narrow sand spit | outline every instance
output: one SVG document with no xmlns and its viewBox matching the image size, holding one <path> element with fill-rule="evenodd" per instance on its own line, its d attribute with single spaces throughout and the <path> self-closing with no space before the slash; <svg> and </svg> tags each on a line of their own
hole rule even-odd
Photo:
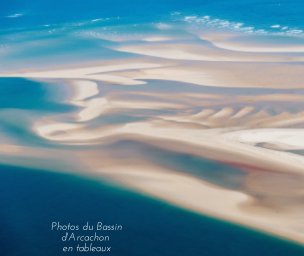
<svg viewBox="0 0 304 256">
<path fill-rule="evenodd" d="M 207 40 L 215 46 L 220 49 L 239 52 L 263 53 L 274 53 L 278 54 L 283 53 L 304 53 L 304 48 L 303 43 L 293 44 L 288 43 L 283 44 L 282 42 L 278 42 L 277 38 L 272 39 L 273 43 L 257 42 L 259 41 L 252 42 L 253 37 L 248 36 L 246 37 L 243 36 L 243 41 L 242 39 L 242 35 L 237 33 L 233 34 L 229 34 L 209 33 L 203 33 L 199 36 L 203 41 Z M 268 39 L 265 35 L 263 39 Z"/>
<path fill-rule="evenodd" d="M 168 170 L 161 169 L 157 170 L 157 167 L 151 166 L 144 166 L 137 168 L 133 166 L 116 168 L 106 167 L 107 172 L 100 171 L 101 175 L 141 192 L 171 203 L 175 205 L 212 216 L 241 224 L 247 226 L 260 229 L 270 233 L 278 235 L 283 238 L 287 238 L 303 243 L 303 236 L 297 231 L 290 229 L 290 226 L 294 225 L 294 220 L 292 220 L 286 215 L 275 214 L 275 211 L 266 212 L 256 207 L 249 211 L 245 210 L 243 206 L 253 203 L 254 199 L 244 193 L 213 186 L 195 178 Z"/>
</svg>

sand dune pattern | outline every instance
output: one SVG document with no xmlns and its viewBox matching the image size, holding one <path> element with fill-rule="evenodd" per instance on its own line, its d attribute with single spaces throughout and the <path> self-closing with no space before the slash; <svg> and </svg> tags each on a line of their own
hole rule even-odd
<svg viewBox="0 0 304 256">
<path fill-rule="evenodd" d="M 49 83 L 60 82 L 69 92 L 66 96 L 66 102 L 76 110 L 61 114 L 40 116 L 33 120 L 28 130 L 46 144 L 36 145 L 21 145 L 7 138 L 7 148 L 0 151 L 5 162 L 21 164 L 24 158 L 32 159 L 26 163 L 37 167 L 44 160 L 57 160 L 57 170 L 66 171 L 67 164 L 79 166 L 74 171 L 87 170 L 87 175 L 92 175 L 191 210 L 251 227 L 302 243 L 304 242 L 304 155 L 304 95 L 303 48 L 290 48 L 282 45 L 272 49 L 259 45 L 233 44 L 233 35 L 222 37 L 216 34 L 195 34 L 196 40 L 178 44 L 168 37 L 162 40 L 154 35 L 143 39 L 141 44 L 129 42 L 113 48 L 118 51 L 136 54 L 128 59 L 117 59 L 83 67 L 72 67 L 43 71 L 39 70 L 2 74 L 6 77 L 20 77 Z M 298 54 L 293 53 L 298 49 Z"/>
</svg>

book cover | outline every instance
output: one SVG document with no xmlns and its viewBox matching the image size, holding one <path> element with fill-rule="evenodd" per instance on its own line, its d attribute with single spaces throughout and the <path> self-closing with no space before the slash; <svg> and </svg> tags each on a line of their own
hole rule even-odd
<svg viewBox="0 0 304 256">
<path fill-rule="evenodd" d="M 0 2 L 0 256 L 96 256 L 300 256 L 304 253 L 304 2 L 279 0 L 127 0 L 52 0 L 10 0 Z"/>
</svg>

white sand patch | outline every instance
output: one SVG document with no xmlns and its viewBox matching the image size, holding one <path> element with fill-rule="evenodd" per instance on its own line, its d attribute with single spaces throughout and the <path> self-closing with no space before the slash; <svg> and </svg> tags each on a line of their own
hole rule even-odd
<svg viewBox="0 0 304 256">
<path fill-rule="evenodd" d="M 77 102 L 81 102 L 89 98 L 98 94 L 99 92 L 97 83 L 96 83 L 92 81 L 80 80 L 76 80 L 71 83 L 74 87 L 75 93 L 75 97 L 74 95 L 72 101 Z"/>
<path fill-rule="evenodd" d="M 270 128 L 266 128 L 262 129 L 255 129 L 245 130 L 234 132 L 226 133 L 224 136 L 232 140 L 238 141 L 238 142 L 251 144 L 253 145 L 257 143 L 270 143 L 282 149 L 289 150 L 297 150 L 304 149 L 304 129 L 292 129 L 276 128 L 278 129 Z"/>
</svg>

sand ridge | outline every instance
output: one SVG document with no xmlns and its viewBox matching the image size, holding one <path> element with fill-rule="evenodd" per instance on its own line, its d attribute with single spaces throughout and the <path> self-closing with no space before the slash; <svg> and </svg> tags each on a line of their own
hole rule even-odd
<svg viewBox="0 0 304 256">
<path fill-rule="evenodd" d="M 302 243 L 304 242 L 303 212 L 304 208 L 302 204 L 303 190 L 300 185 L 304 178 L 304 156 L 293 151 L 303 150 L 303 138 L 304 117 L 303 113 L 304 77 L 302 63 L 304 58 L 301 54 L 295 55 L 292 51 L 302 52 L 302 47 L 283 48 L 279 46 L 271 50 L 264 46 L 229 46 L 234 35 L 211 36 L 201 35 L 205 42 L 176 43 L 168 38 L 154 35 L 145 39 L 141 44 L 131 42 L 112 48 L 116 50 L 136 54 L 142 58 L 117 59 L 83 67 L 69 67 L 51 70 L 5 73 L 1 77 L 20 77 L 44 81 L 55 79 L 74 91 L 65 102 L 77 108 L 72 112 L 43 116 L 35 120 L 29 130 L 44 143 L 64 149 L 65 153 L 86 167 L 88 174 L 114 182 L 181 207 L 251 227 Z M 171 163 L 168 159 L 179 159 L 180 155 L 189 161 L 225 164 L 226 168 L 220 170 L 222 174 L 211 180 L 218 167 L 207 171 L 205 164 L 194 164 L 201 169 L 196 173 Z M 7 151 L 0 151 L 0 155 L 13 156 L 16 162 L 22 161 L 22 153 L 29 147 L 19 148 L 8 143 Z M 55 148 L 50 159 L 57 158 Z M 278 189 L 284 184 L 284 194 Z M 161 156 L 156 152 L 164 152 Z M 229 187 L 229 182 L 235 185 Z M 233 172 L 228 172 L 233 167 Z"/>
</svg>

